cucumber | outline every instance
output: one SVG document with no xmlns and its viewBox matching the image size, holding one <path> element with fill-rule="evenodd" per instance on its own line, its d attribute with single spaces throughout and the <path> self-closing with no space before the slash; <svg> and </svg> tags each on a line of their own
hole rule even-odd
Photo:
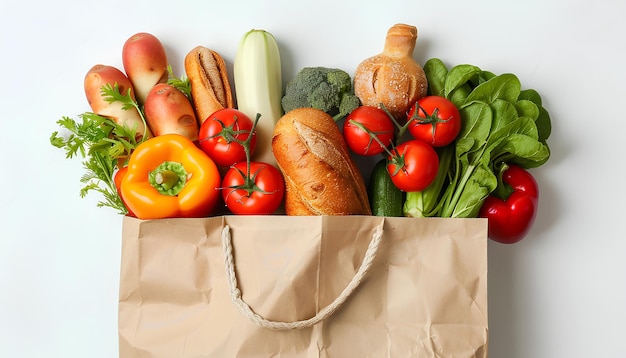
<svg viewBox="0 0 626 358">
<path fill-rule="evenodd" d="M 386 159 L 382 158 L 373 168 L 370 179 L 370 191 L 369 195 L 372 214 L 376 216 L 381 216 L 398 217 L 403 216 L 404 193 L 394 185 L 386 168 Z"/>
</svg>

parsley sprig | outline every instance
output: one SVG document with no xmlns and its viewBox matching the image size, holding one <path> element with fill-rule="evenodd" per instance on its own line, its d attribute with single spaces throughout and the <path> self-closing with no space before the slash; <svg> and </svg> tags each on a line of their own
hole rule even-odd
<svg viewBox="0 0 626 358">
<path fill-rule="evenodd" d="M 93 191 L 100 193 L 104 198 L 98 202 L 97 207 L 110 207 L 125 215 L 128 211 L 118 194 L 114 178 L 117 168 L 123 165 L 144 136 L 137 139 L 135 128 L 117 124 L 111 119 L 92 112 L 86 112 L 78 116 L 79 120 L 64 116 L 56 123 L 62 128 L 64 132 L 54 131 L 50 137 L 50 142 L 53 146 L 65 150 L 66 158 L 82 157 L 85 171 L 80 180 L 83 186 L 80 190 L 80 196 L 85 197 L 89 193 Z M 120 93 L 117 85 L 111 86 L 103 86 L 102 92 L 106 100 L 112 102 L 117 101 L 122 102 L 125 108 L 138 108 L 137 102 L 133 101 L 129 94 L 124 95 Z"/>
<path fill-rule="evenodd" d="M 101 89 L 102 98 L 109 103 L 119 102 L 124 110 L 137 110 L 145 127 L 143 135 L 137 132 L 137 127 L 130 128 L 115 122 L 110 118 L 91 112 L 81 113 L 78 120 L 65 116 L 56 122 L 64 132 L 54 131 L 50 138 L 50 143 L 54 146 L 65 150 L 67 158 L 79 157 L 83 159 L 83 165 L 85 172 L 80 179 L 82 186 L 80 190 L 80 196 L 85 197 L 91 192 L 97 192 L 101 194 L 103 199 L 97 203 L 97 207 L 110 207 L 125 215 L 128 211 L 118 193 L 115 183 L 115 175 L 118 169 L 123 167 L 131 154 L 140 143 L 148 138 L 147 134 L 148 128 L 143 106 L 134 99 L 131 89 L 122 94 L 117 83 L 104 85 Z M 176 77 L 173 72 L 172 67 L 168 65 L 168 83 L 181 91 L 192 101 L 190 80 L 185 77 Z"/>
<path fill-rule="evenodd" d="M 193 99 L 191 93 L 191 86 L 189 78 L 184 76 L 178 77 L 174 74 L 171 65 L 168 65 L 167 69 L 168 73 L 168 78 L 167 83 L 184 93 L 193 105 Z"/>
</svg>

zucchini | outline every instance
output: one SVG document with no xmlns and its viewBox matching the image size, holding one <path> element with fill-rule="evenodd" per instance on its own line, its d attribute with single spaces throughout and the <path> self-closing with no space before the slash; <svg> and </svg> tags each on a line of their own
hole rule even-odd
<svg viewBox="0 0 626 358">
<path fill-rule="evenodd" d="M 387 161 L 384 157 L 373 168 L 370 179 L 370 191 L 369 195 L 372 214 L 376 216 L 380 216 L 399 217 L 403 216 L 404 193 L 394 185 L 386 168 Z"/>
<path fill-rule="evenodd" d="M 277 43 L 273 35 L 265 30 L 254 29 L 245 33 L 241 39 L 234 60 L 234 83 L 238 109 L 254 120 L 257 114 L 261 115 L 256 127 L 256 147 L 252 156 L 252 160 L 264 162 L 275 165 L 276 161 L 271 150 L 271 142 L 275 124 L 283 114 L 281 100 L 283 95 L 282 86 L 281 58 Z"/>
</svg>

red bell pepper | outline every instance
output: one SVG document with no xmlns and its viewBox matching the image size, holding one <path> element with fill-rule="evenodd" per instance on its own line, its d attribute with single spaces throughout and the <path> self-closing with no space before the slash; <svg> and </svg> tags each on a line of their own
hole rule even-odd
<svg viewBox="0 0 626 358">
<path fill-rule="evenodd" d="M 526 236 L 533 224 L 536 216 L 539 192 L 537 182 L 529 172 L 516 165 L 509 165 L 502 173 L 501 181 L 496 191 L 485 200 L 478 215 L 488 219 L 488 235 L 491 240 L 505 244 L 512 244 L 520 241 Z"/>
</svg>

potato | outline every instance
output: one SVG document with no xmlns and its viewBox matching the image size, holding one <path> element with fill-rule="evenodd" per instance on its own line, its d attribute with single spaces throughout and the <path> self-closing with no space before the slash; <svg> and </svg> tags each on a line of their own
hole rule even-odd
<svg viewBox="0 0 626 358">
<path fill-rule="evenodd" d="M 124 104 L 120 102 L 109 102 L 105 100 L 101 92 L 103 86 L 108 84 L 112 86 L 117 85 L 121 94 L 126 94 L 130 88 L 132 98 L 135 99 L 133 87 L 129 79 L 122 71 L 115 67 L 107 65 L 97 64 L 90 69 L 87 73 L 84 80 L 84 88 L 87 100 L 93 112 L 99 115 L 111 118 L 115 122 L 121 125 L 125 125 L 129 128 L 136 128 L 136 138 L 139 142 L 146 133 L 146 137 L 151 137 L 150 129 L 145 127 L 144 123 L 139 113 L 136 108 L 124 109 L 122 108 Z"/>
<path fill-rule="evenodd" d="M 166 83 L 161 83 L 154 86 L 147 96 L 144 106 L 144 112 L 149 126 L 156 136 L 171 133 L 176 133 L 184 136 L 193 141 L 198 140 L 199 125 L 192 104 L 185 94 L 176 88 Z"/>
<path fill-rule="evenodd" d="M 139 103 L 144 103 L 148 94 L 156 84 L 166 82 L 168 78 L 168 74 L 167 70 L 168 62 L 164 47 L 158 38 L 149 33 L 141 32 L 130 37 L 125 43 L 122 50 L 122 60 L 124 69 L 136 92 L 137 99 Z"/>
</svg>

